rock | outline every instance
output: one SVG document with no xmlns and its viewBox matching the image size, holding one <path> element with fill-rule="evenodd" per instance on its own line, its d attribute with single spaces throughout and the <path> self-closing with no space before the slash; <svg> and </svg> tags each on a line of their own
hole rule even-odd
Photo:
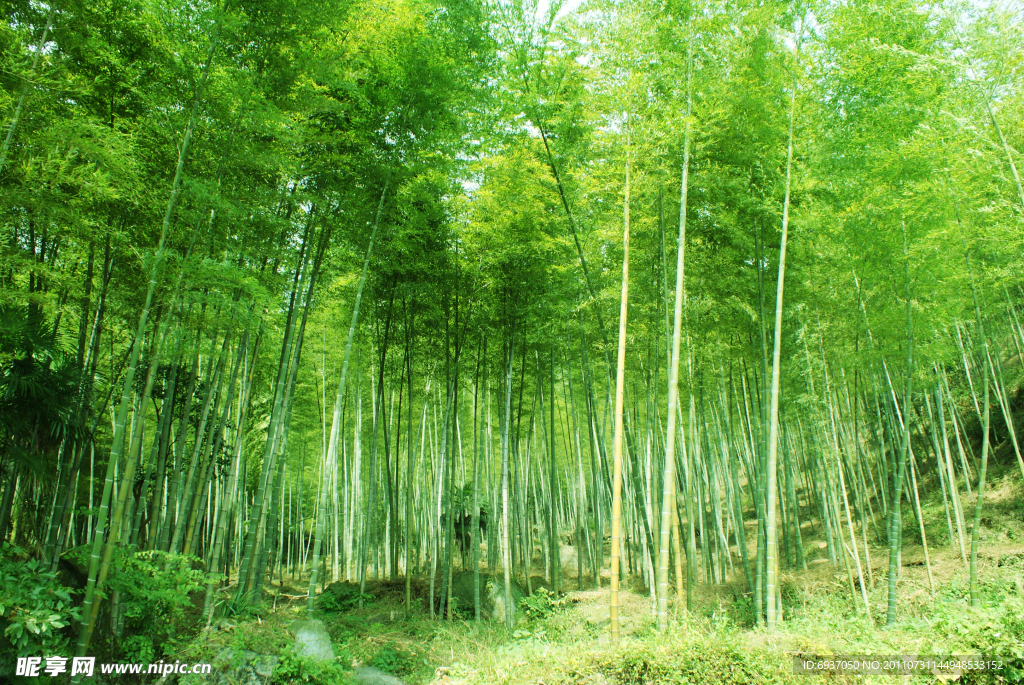
<svg viewBox="0 0 1024 685">
<path fill-rule="evenodd" d="M 278 657 L 269 655 L 258 655 L 249 665 L 254 674 L 260 677 L 265 682 L 269 681 L 274 669 L 277 665 L 279 661 Z"/>
<path fill-rule="evenodd" d="M 505 620 L 504 578 L 481 573 L 480 578 L 481 608 L 481 618 L 501 621 Z M 474 583 L 472 571 L 465 571 L 454 575 L 452 581 L 452 593 L 456 609 L 467 617 L 472 618 L 474 603 Z M 512 601 L 518 606 L 518 601 L 525 596 L 525 592 L 513 581 L 512 586 Z"/>
<path fill-rule="evenodd" d="M 293 622 L 292 629 L 295 635 L 295 652 L 319 662 L 331 662 L 335 659 L 329 636 L 323 622 L 319 620 L 298 620 Z"/>
<path fill-rule="evenodd" d="M 78 589 L 86 588 L 88 576 L 88 560 L 91 553 L 91 545 L 82 545 L 66 551 L 61 555 L 58 564 L 58 578 L 63 586 Z"/>
<path fill-rule="evenodd" d="M 213 630 L 218 631 L 233 631 L 237 625 L 223 618 L 216 621 L 213 625 Z"/>
<path fill-rule="evenodd" d="M 269 683 L 274 670 L 279 662 L 279 658 L 271 655 L 264 655 L 248 650 L 235 651 L 229 648 L 222 651 L 211 663 L 213 668 L 211 672 L 198 678 L 190 675 L 186 677 L 185 682 L 197 685 L 201 683 L 212 685 L 265 685 Z"/>
<path fill-rule="evenodd" d="M 354 671 L 351 678 L 360 685 L 405 685 L 401 680 L 380 670 L 370 666 L 361 666 Z"/>
<path fill-rule="evenodd" d="M 560 565 L 563 570 L 570 569 L 576 571 L 578 567 L 578 560 L 577 549 L 572 546 L 566 546 L 564 545 L 560 547 Z"/>
</svg>

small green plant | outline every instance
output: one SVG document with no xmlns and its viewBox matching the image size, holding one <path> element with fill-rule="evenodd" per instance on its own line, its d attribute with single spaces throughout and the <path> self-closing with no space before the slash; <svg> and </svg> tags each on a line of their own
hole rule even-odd
<svg viewBox="0 0 1024 685">
<path fill-rule="evenodd" d="M 270 682 L 275 685 L 283 685 L 297 683 L 305 683 L 311 685 L 343 685 L 348 682 L 346 672 L 342 665 L 337 663 L 315 661 L 297 653 L 290 646 L 281 655 L 279 663 L 274 669 Z"/>
<path fill-rule="evenodd" d="M 389 645 L 385 645 L 370 663 L 370 665 L 392 675 L 399 676 L 405 676 L 412 672 L 417 664 L 415 656 L 411 653 L 398 647 Z"/>
<path fill-rule="evenodd" d="M 115 561 L 115 569 L 109 584 L 112 590 L 119 591 L 125 620 L 123 634 L 127 636 L 120 641 L 118 646 L 123 655 L 135 661 L 150 661 L 162 657 L 167 651 L 184 619 L 186 610 L 193 607 L 189 594 L 200 589 L 205 581 L 205 573 L 192 568 L 196 558 L 152 550 L 133 553 L 121 552 Z"/>
<path fill-rule="evenodd" d="M 267 612 L 266 602 L 257 600 L 252 591 L 250 591 L 237 598 L 232 595 L 225 598 L 222 604 L 223 608 L 223 615 L 232 619 L 247 620 L 254 620 L 263 615 Z"/>
<path fill-rule="evenodd" d="M 755 625 L 756 615 L 756 610 L 752 598 L 748 595 L 743 595 L 736 598 L 728 608 L 727 610 L 736 625 L 748 627 Z"/>
<path fill-rule="evenodd" d="M 513 639 L 518 642 L 533 642 L 548 643 L 548 637 L 546 629 L 541 628 L 533 631 L 521 629 L 515 630 L 512 635 Z"/>
<path fill-rule="evenodd" d="M 1024 599 L 1010 596 L 988 597 L 978 607 L 972 607 L 965 601 L 944 603 L 937 606 L 937 615 L 933 628 L 940 639 L 932 648 L 936 653 L 949 652 L 949 645 L 955 645 L 965 654 L 979 654 L 1002 663 L 1002 667 L 983 674 L 970 674 L 963 682 L 982 682 L 990 676 L 1000 675 L 1007 682 L 1024 682 Z"/>
<path fill-rule="evenodd" d="M 274 629 L 273 624 L 266 622 L 262 623 L 254 621 L 239 621 L 231 631 L 231 638 L 230 642 L 232 651 L 239 653 L 247 650 L 262 654 L 276 654 L 293 643 L 290 634 L 282 630 Z"/>
<path fill-rule="evenodd" d="M 613 666 L 610 664 L 604 668 L 608 671 L 612 672 L 616 675 L 620 682 L 632 684 L 637 683 L 646 683 L 649 679 L 655 669 L 650 662 L 650 657 L 645 654 L 624 655 L 619 662 Z"/>
<path fill-rule="evenodd" d="M 0 551 L 0 629 L 9 641 L 10 650 L 21 656 L 66 654 L 69 638 L 61 631 L 73 621 L 79 619 L 79 609 L 72 604 L 72 591 L 59 583 L 55 573 L 44 571 L 42 563 L 36 559 L 25 559 L 25 553 L 18 548 L 6 543 Z"/>
<path fill-rule="evenodd" d="M 568 605 L 569 601 L 566 597 L 557 597 L 553 592 L 542 587 L 538 587 L 533 594 L 520 600 L 519 604 L 528 620 L 542 620 L 563 609 Z"/>
<path fill-rule="evenodd" d="M 348 611 L 358 606 L 360 599 L 364 602 L 374 601 L 374 596 L 367 593 L 360 593 L 358 585 L 351 583 L 335 582 L 328 586 L 317 600 L 317 608 L 322 611 L 333 612 Z"/>
</svg>

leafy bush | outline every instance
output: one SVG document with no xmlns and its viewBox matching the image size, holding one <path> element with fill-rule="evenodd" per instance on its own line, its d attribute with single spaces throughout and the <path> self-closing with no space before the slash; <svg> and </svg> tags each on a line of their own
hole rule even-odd
<svg viewBox="0 0 1024 685">
<path fill-rule="evenodd" d="M 71 596 L 73 591 L 61 585 L 58 581 L 55 573 L 44 571 L 42 563 L 36 559 L 24 560 L 25 552 L 6 543 L 0 553 L 0 628 L 9 641 L 11 650 L 19 656 L 43 655 L 50 656 L 59 654 L 66 655 L 69 639 L 62 630 L 73 620 L 79 620 L 79 610 L 73 603 Z"/>
<path fill-rule="evenodd" d="M 416 657 L 411 653 L 400 648 L 389 645 L 385 645 L 382 649 L 374 658 L 370 663 L 370 665 L 392 675 L 399 676 L 405 676 L 411 673 L 417 665 Z"/>
<path fill-rule="evenodd" d="M 753 626 L 756 622 L 757 613 L 753 599 L 748 595 L 743 595 L 736 598 L 729 606 L 727 610 L 730 617 L 737 625 L 745 627 Z"/>
<path fill-rule="evenodd" d="M 524 642 L 528 643 L 533 642 L 546 644 L 548 641 L 547 629 L 542 628 L 531 630 L 518 629 L 513 632 L 512 637 L 517 642 Z"/>
<path fill-rule="evenodd" d="M 345 671 L 340 664 L 335 663 L 315 661 L 295 652 L 289 647 L 281 654 L 279 663 L 274 669 L 271 681 L 274 685 L 280 684 L 305 683 L 311 685 L 343 685 L 349 682 Z"/>
<path fill-rule="evenodd" d="M 533 594 L 520 600 L 519 604 L 527 618 L 533 620 L 542 620 L 563 609 L 568 605 L 569 601 L 567 597 L 558 598 L 554 593 L 542 587 L 537 587 Z"/>
<path fill-rule="evenodd" d="M 152 550 L 129 554 L 121 552 L 116 560 L 109 584 L 111 589 L 119 592 L 125 624 L 124 637 L 119 644 L 122 654 L 134 661 L 146 662 L 156 660 L 166 653 L 188 609 L 193 607 L 189 594 L 202 588 L 206 578 L 203 572 L 192 568 L 194 557 Z"/>
<path fill-rule="evenodd" d="M 374 600 L 374 595 L 359 592 L 359 586 L 353 583 L 336 582 L 326 587 L 324 591 L 317 600 L 317 608 L 322 611 L 331 612 L 347 611 L 357 607 L 360 600 L 366 602 Z"/>
<path fill-rule="evenodd" d="M 227 597 L 224 602 L 217 605 L 223 607 L 222 612 L 224 616 L 240 620 L 255 620 L 268 612 L 267 602 L 258 598 L 252 589 L 237 597 L 232 594 Z"/>
<path fill-rule="evenodd" d="M 973 673 L 965 675 L 963 682 L 968 683 L 998 682 L 995 677 L 1002 677 L 1004 682 L 1024 682 L 1024 599 L 1010 596 L 986 597 L 981 607 L 971 607 L 965 600 L 939 605 L 933 628 L 939 637 L 940 644 L 931 646 L 935 653 L 950 653 L 950 646 L 955 645 L 960 654 L 980 654 L 987 658 L 997 659 L 1003 661 L 1003 668 L 985 673 Z"/>
</svg>

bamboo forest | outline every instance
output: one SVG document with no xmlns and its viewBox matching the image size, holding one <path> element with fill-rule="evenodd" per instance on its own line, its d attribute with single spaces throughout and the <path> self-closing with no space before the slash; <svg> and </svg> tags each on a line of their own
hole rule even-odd
<svg viewBox="0 0 1024 685">
<path fill-rule="evenodd" d="M 0 0 L 0 683 L 241 685 L 981 683 L 1024 683 L 1024 11 L 1016 0 Z"/>
</svg>

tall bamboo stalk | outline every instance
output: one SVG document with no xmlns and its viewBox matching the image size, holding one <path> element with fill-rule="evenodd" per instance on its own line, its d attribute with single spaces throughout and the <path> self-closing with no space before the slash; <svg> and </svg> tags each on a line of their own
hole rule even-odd
<svg viewBox="0 0 1024 685">
<path fill-rule="evenodd" d="M 778 491 L 777 474 L 779 431 L 779 391 L 780 381 L 783 299 L 789 216 L 795 111 L 795 102 L 797 82 L 794 76 L 791 94 L 784 200 L 776 300 L 774 338 L 769 417 L 768 453 L 766 471 L 766 528 L 765 543 L 766 565 L 766 622 L 769 630 L 775 630 L 777 622 L 776 571 L 777 566 L 776 509 Z"/>
<path fill-rule="evenodd" d="M 322 471 L 322 480 L 313 553 L 313 562 L 307 594 L 307 611 L 312 612 L 314 608 L 315 588 L 318 576 L 321 549 L 327 515 L 326 506 L 329 481 L 330 465 L 336 463 L 338 451 L 338 442 L 341 426 L 341 415 L 348 370 L 361 301 L 382 211 L 390 181 L 386 181 L 380 197 L 354 301 L 352 317 L 347 336 L 342 366 L 332 419 L 331 431 Z"/>
<path fill-rule="evenodd" d="M 133 390 L 134 377 L 152 304 L 166 241 L 180 192 L 185 165 L 198 115 L 198 110 L 220 38 L 220 17 L 214 25 L 212 40 L 193 101 L 189 120 L 180 149 L 167 207 L 163 219 L 160 238 L 154 255 L 147 287 L 147 293 L 132 344 L 129 365 L 125 376 L 121 401 L 115 420 L 114 433 L 100 510 L 90 558 L 87 584 L 82 609 L 81 627 L 75 653 L 79 657 L 84 656 L 92 637 L 95 621 L 89 619 L 94 612 L 97 578 L 100 567 L 100 555 L 105 535 L 114 468 L 120 459 L 124 444 L 125 424 Z M 80 680 L 80 673 L 72 679 L 76 685 Z"/>
<path fill-rule="evenodd" d="M 35 76 L 40 61 L 44 53 L 44 49 L 52 22 L 54 10 L 54 4 L 50 3 L 45 26 L 34 51 L 34 55 L 29 73 L 25 80 L 2 147 L 0 151 L 0 174 L 3 171 L 11 144 L 22 114 L 30 85 Z"/>
<path fill-rule="evenodd" d="M 668 601 L 670 537 L 676 514 L 676 463 L 675 451 L 677 431 L 679 366 L 681 347 L 682 309 L 685 272 L 684 268 L 689 162 L 690 158 L 692 94 L 689 87 L 690 70 L 688 59 L 687 80 L 687 101 L 679 218 L 679 234 L 677 244 L 676 277 L 673 310 L 673 322 L 667 398 L 667 425 L 665 439 L 665 456 L 659 542 L 657 623 L 659 632 L 666 632 L 668 623 Z M 686 440 L 681 424 L 678 429 Z"/>
<path fill-rule="evenodd" d="M 611 642 L 617 645 L 620 638 L 619 611 L 620 556 L 622 547 L 622 526 L 621 519 L 622 511 L 624 404 L 625 366 L 628 301 L 629 230 L 630 178 L 629 145 L 627 132 L 627 148 L 625 182 L 623 244 L 623 262 L 616 376 L 613 445 L 613 466 L 611 554 L 610 615 Z"/>
<path fill-rule="evenodd" d="M 911 311 L 909 264 L 906 229 L 904 225 L 903 233 L 905 301 L 906 323 L 906 373 L 904 397 L 904 419 L 902 423 L 902 435 L 895 478 L 891 507 L 889 531 L 889 559 L 886 626 L 895 624 L 896 616 L 897 594 L 896 590 L 899 571 L 902 530 L 901 508 L 903 486 L 910 447 L 910 419 L 909 410 L 912 396 L 913 344 L 913 335 Z"/>
</svg>

